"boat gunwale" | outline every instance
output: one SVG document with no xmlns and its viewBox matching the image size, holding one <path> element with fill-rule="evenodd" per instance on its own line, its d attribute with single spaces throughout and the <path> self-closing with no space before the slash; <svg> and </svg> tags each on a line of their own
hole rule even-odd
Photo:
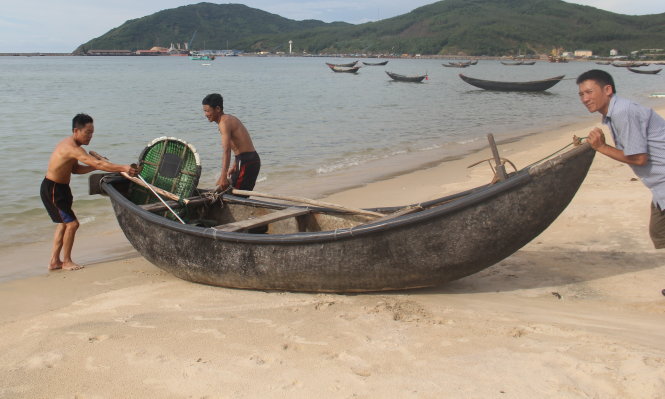
<svg viewBox="0 0 665 399">
<path fill-rule="evenodd" d="M 480 186 L 459 193 L 414 205 L 418 205 L 431 208 L 382 221 L 374 222 L 370 221 L 364 224 L 348 228 L 315 232 L 302 232 L 286 234 L 255 234 L 239 232 L 224 232 L 215 229 L 182 224 L 176 221 L 168 219 L 141 208 L 133 203 L 113 187 L 113 183 L 102 179 L 101 183 L 102 189 L 119 206 L 145 220 L 161 227 L 205 238 L 241 243 L 262 244 L 298 244 L 333 241 L 352 238 L 363 235 L 381 232 L 391 229 L 404 227 L 438 218 L 459 211 L 507 191 L 528 183 L 533 178 L 571 157 L 575 156 L 579 153 L 590 149 L 589 144 L 585 144 L 538 164 L 532 164 L 512 174 L 508 180 L 491 185 Z M 232 196 L 227 196 L 237 203 L 250 205 L 260 203 L 264 206 L 274 205 L 278 209 L 289 206 L 282 204 L 265 201 L 258 201 Z M 388 211 L 402 208 L 403 207 L 374 208 Z M 310 207 L 313 211 L 327 209 Z M 437 206 L 436 203 L 451 201 Z"/>
</svg>

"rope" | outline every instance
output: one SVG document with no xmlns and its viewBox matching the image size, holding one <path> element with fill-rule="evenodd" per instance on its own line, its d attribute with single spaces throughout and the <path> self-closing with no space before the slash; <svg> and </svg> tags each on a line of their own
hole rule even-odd
<svg viewBox="0 0 665 399">
<path fill-rule="evenodd" d="M 541 159 L 527 166 L 528 167 L 530 167 L 540 163 L 558 154 L 563 151 L 569 147 L 574 145 L 575 146 L 580 145 L 582 144 L 582 140 L 585 140 L 589 137 L 580 137 L 574 136 L 573 138 L 573 142 L 572 142 L 549 155 L 548 155 Z"/>
</svg>

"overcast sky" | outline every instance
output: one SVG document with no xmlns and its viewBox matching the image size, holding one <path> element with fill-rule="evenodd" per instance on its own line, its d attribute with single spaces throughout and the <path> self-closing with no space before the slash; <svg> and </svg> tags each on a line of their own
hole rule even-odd
<svg viewBox="0 0 665 399">
<path fill-rule="evenodd" d="M 71 52 L 81 44 L 101 35 L 131 19 L 147 16 L 161 10 L 197 3 L 197 0 L 69 0 L 62 1 L 44 0 L 0 0 L 0 53 L 15 52 Z M 430 0 L 287 0 L 280 1 L 268 0 L 240 0 L 236 2 L 276 14 L 293 20 L 315 19 L 327 22 L 343 21 L 355 24 L 383 19 L 406 13 L 416 8 L 436 1 Z M 581 0 L 569 2 L 587 5 L 617 13 L 635 15 L 656 14 L 665 13 L 665 0 Z"/>
</svg>

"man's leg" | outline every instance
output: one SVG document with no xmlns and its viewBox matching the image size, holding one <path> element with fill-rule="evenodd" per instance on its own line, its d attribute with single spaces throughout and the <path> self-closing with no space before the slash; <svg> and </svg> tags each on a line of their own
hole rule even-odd
<svg viewBox="0 0 665 399">
<path fill-rule="evenodd" d="M 665 211 L 660 210 L 657 206 L 651 203 L 651 215 L 650 219 L 649 230 L 650 236 L 656 249 L 660 249 L 665 248 Z"/>
<path fill-rule="evenodd" d="M 79 265 L 72 261 L 71 255 L 75 237 L 76 232 L 79 226 L 78 220 L 74 220 L 74 221 L 63 224 L 65 225 L 63 239 L 63 261 L 62 268 L 68 270 L 75 270 L 80 269 L 84 266 Z"/>
<path fill-rule="evenodd" d="M 52 251 L 51 253 L 51 257 L 48 268 L 50 270 L 54 270 L 61 269 L 63 264 L 60 258 L 60 253 L 62 249 L 63 245 L 63 238 L 65 231 L 65 223 L 58 223 L 55 230 L 54 234 Z"/>
</svg>

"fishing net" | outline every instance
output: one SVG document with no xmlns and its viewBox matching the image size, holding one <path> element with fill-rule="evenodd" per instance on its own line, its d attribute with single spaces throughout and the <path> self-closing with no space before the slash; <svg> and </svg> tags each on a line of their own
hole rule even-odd
<svg viewBox="0 0 665 399">
<path fill-rule="evenodd" d="M 192 195 L 198 184 L 201 172 L 200 158 L 194 146 L 180 139 L 172 137 L 160 137 L 152 141 L 142 152 L 139 159 L 142 166 L 140 174 L 144 180 L 152 185 L 175 194 L 182 199 Z M 129 199 L 134 203 L 140 205 L 152 203 L 160 200 L 148 189 L 132 182 L 129 192 Z"/>
</svg>

